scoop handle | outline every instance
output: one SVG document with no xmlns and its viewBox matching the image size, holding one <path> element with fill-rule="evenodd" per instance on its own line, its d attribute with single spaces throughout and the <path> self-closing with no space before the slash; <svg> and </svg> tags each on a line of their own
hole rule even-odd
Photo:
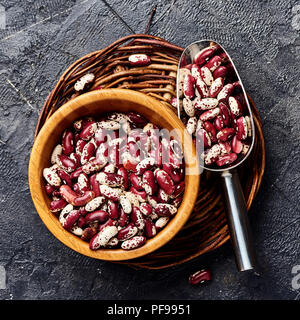
<svg viewBox="0 0 300 320">
<path fill-rule="evenodd" d="M 224 171 L 222 174 L 222 180 L 224 192 L 224 196 L 227 208 L 227 218 L 231 236 L 231 240 L 234 250 L 237 266 L 240 272 L 254 269 L 255 265 L 255 258 L 251 235 L 247 215 L 247 211 L 245 201 L 238 174 L 236 170 L 232 171 Z"/>
</svg>

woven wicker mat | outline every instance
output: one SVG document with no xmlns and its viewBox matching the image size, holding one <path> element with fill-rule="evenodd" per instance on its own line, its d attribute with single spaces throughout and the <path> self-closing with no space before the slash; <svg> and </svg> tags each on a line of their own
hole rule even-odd
<svg viewBox="0 0 300 320">
<path fill-rule="evenodd" d="M 135 34 L 119 39 L 104 49 L 89 54 L 76 61 L 63 74 L 46 100 L 36 126 L 35 137 L 48 118 L 52 115 L 54 111 L 67 101 L 78 95 L 74 89 L 74 83 L 86 73 L 93 73 L 95 77 L 95 82 L 89 90 L 100 88 L 125 88 L 140 91 L 159 100 L 176 112 L 170 103 L 171 98 L 176 96 L 176 75 L 178 61 L 183 49 L 158 37 L 142 34 Z M 229 239 L 229 235 L 219 183 L 217 182 L 218 176 L 209 172 L 204 172 L 201 177 L 200 189 L 197 201 L 189 220 L 181 231 L 168 243 L 158 250 L 148 255 L 134 260 L 119 262 L 135 267 L 154 269 L 164 268 L 188 261 L 202 254 L 215 249 L 219 247 Z M 239 173 L 248 209 L 249 209 L 260 186 L 265 166 L 265 146 L 260 117 L 254 104 L 250 97 L 249 98 L 254 117 L 256 133 L 255 143 L 251 154 L 239 169 Z M 130 67 L 128 57 L 134 53 L 145 53 L 151 57 L 152 63 L 146 67 Z"/>
</svg>

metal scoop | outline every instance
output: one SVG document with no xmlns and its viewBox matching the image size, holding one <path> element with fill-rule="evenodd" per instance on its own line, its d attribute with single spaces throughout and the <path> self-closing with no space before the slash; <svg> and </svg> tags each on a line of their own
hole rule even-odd
<svg viewBox="0 0 300 320">
<path fill-rule="evenodd" d="M 224 196 L 227 209 L 227 219 L 231 236 L 231 240 L 235 255 L 237 266 L 240 271 L 244 271 L 254 269 L 255 263 L 255 257 L 250 233 L 246 207 L 243 193 L 236 168 L 238 166 L 248 157 L 253 147 L 255 134 L 253 118 L 251 110 L 243 84 L 231 58 L 221 45 L 214 41 L 210 40 L 202 40 L 193 43 L 186 48 L 182 54 L 178 65 L 177 86 L 177 97 L 179 97 L 179 69 L 189 64 L 192 64 L 196 55 L 203 49 L 210 46 L 211 42 L 220 46 L 220 51 L 226 53 L 232 65 L 236 75 L 237 80 L 240 81 L 241 90 L 243 94 L 246 105 L 248 109 L 252 130 L 251 142 L 248 151 L 245 156 L 231 166 L 224 168 L 212 168 L 208 167 L 203 164 L 204 169 L 220 173 L 224 192 Z M 181 110 L 178 98 L 177 100 L 178 117 L 181 118 Z"/>
</svg>

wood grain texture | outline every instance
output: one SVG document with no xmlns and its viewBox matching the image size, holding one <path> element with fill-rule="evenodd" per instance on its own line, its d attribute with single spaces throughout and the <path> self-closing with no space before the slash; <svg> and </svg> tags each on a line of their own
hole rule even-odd
<svg viewBox="0 0 300 320">
<path fill-rule="evenodd" d="M 128 260 L 143 256 L 156 250 L 165 244 L 174 237 L 183 226 L 189 217 L 192 211 L 197 197 L 200 178 L 198 164 L 195 156 L 196 152 L 191 139 L 188 135 L 183 124 L 169 108 L 165 106 L 156 99 L 149 97 L 142 93 L 124 89 L 108 89 L 104 90 L 89 92 L 71 100 L 55 112 L 47 121 L 39 133 L 35 141 L 32 151 L 29 164 L 29 184 L 32 197 L 36 210 L 47 227 L 53 234 L 57 238 L 66 245 L 76 251 L 87 256 L 98 259 L 115 261 Z M 54 147 L 58 142 L 64 129 L 70 126 L 74 120 L 90 115 L 98 116 L 109 111 L 117 111 L 122 112 L 135 111 L 143 115 L 151 122 L 174 133 L 174 137 L 180 141 L 185 139 L 184 150 L 186 165 L 186 169 L 192 170 L 192 174 L 186 175 L 185 180 L 185 189 L 183 201 L 177 213 L 167 226 L 152 239 L 148 240 L 146 244 L 142 247 L 131 251 L 125 251 L 121 249 L 102 249 L 94 251 L 89 249 L 89 244 L 66 230 L 62 227 L 57 218 L 49 209 L 49 205 L 50 201 L 44 190 L 44 183 L 42 175 L 42 170 L 50 165 L 50 156 Z"/>
</svg>

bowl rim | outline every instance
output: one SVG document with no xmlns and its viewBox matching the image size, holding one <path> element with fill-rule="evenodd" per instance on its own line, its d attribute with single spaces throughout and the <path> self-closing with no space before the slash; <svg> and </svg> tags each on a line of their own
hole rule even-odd
<svg viewBox="0 0 300 320">
<path fill-rule="evenodd" d="M 193 143 L 188 143 L 188 147 L 191 154 L 187 153 L 186 157 L 194 156 L 196 163 L 193 173 L 188 180 L 193 183 L 186 184 L 184 198 L 188 195 L 188 201 L 183 201 L 176 214 L 167 225 L 155 236 L 147 241 L 145 245 L 139 248 L 131 250 L 115 249 L 106 249 L 90 250 L 89 243 L 84 241 L 77 236 L 64 229 L 59 222 L 57 217 L 50 211 L 48 205 L 44 203 L 43 198 L 44 188 L 38 183 L 41 178 L 36 162 L 41 156 L 40 151 L 46 143 L 51 127 L 56 127 L 55 123 L 62 117 L 66 117 L 76 110 L 81 108 L 86 104 L 98 101 L 100 103 L 109 99 L 124 100 L 140 104 L 161 116 L 166 116 L 167 121 L 170 125 L 168 117 L 170 117 L 182 134 L 187 132 L 182 122 L 170 108 L 166 106 L 156 99 L 143 93 L 127 89 L 103 89 L 85 93 L 67 102 L 54 112 L 41 129 L 34 142 L 29 159 L 28 174 L 29 186 L 32 199 L 37 212 L 49 231 L 61 242 L 73 250 L 86 256 L 102 260 L 115 261 L 129 260 L 143 256 L 157 250 L 171 240 L 181 229 L 188 219 L 192 211 L 197 197 L 200 181 L 200 172 L 197 158 L 195 157 L 196 151 Z M 188 168 L 186 163 L 185 169 Z M 187 175 L 185 179 L 187 182 Z"/>
</svg>

